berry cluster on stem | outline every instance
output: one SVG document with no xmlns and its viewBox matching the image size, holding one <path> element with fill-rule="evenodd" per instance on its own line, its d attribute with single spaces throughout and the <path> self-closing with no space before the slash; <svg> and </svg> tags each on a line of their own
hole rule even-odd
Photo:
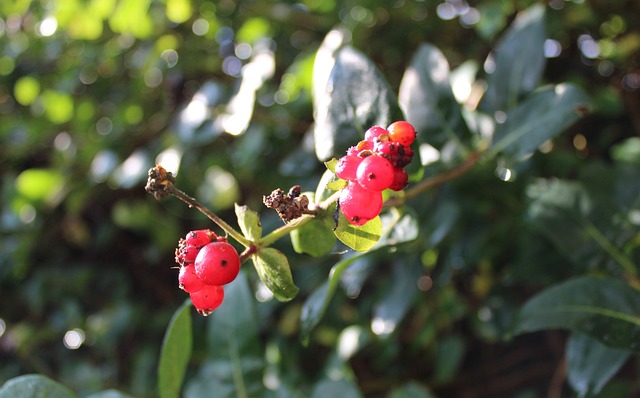
<svg viewBox="0 0 640 398">
<path fill-rule="evenodd" d="M 348 181 L 347 186 L 342 189 L 338 202 L 341 210 L 348 222 L 357 226 L 361 226 L 378 215 L 383 207 L 382 191 L 389 189 L 396 191 L 402 190 L 407 186 L 408 174 L 404 169 L 412 160 L 414 153 L 410 147 L 416 136 L 416 132 L 413 126 L 405 121 L 397 121 L 385 128 L 378 126 L 373 126 L 366 131 L 362 141 L 347 150 L 347 154 L 339 159 L 334 171 L 338 177 Z"/>
</svg>

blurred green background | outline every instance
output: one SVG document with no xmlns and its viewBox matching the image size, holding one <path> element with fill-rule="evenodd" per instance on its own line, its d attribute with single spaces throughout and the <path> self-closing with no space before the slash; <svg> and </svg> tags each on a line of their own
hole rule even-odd
<svg viewBox="0 0 640 398">
<path fill-rule="evenodd" d="M 495 41 L 517 14 L 535 1 L 333 0 L 272 1 L 132 0 L 10 0 L 0 4 L 0 382 L 24 373 L 44 373 L 85 395 L 112 386 L 139 398 L 154 396 L 157 362 L 163 334 L 172 313 L 187 297 L 177 287 L 173 256 L 178 239 L 191 229 L 213 227 L 205 217 L 174 199 L 158 202 L 143 191 L 147 170 L 157 162 L 178 175 L 177 185 L 232 222 L 234 201 L 260 211 L 265 231 L 282 223 L 261 205 L 262 195 L 297 184 L 312 191 L 325 168 L 313 154 L 311 76 L 315 53 L 326 34 L 339 25 L 349 31 L 352 44 L 376 63 L 396 93 L 413 53 L 425 40 L 441 48 L 454 69 L 469 59 L 481 65 Z M 511 235 L 524 217 L 522 199 L 527 176 L 574 178 L 588 165 L 612 163 L 612 149 L 625 140 L 627 158 L 638 163 L 640 124 L 640 10 L 635 0 L 547 1 L 546 83 L 569 81 L 583 88 L 593 98 L 595 111 L 549 145 L 511 185 L 494 178 L 494 165 L 481 165 L 479 171 L 454 187 L 469 199 L 459 203 L 470 217 L 462 221 L 445 215 L 431 222 L 467 224 L 471 236 L 444 243 L 432 234 L 435 248 L 405 253 L 436 274 L 415 279 L 420 290 L 396 336 L 371 343 L 352 361 L 352 370 L 366 396 L 374 396 L 403 381 L 406 373 L 426 381 L 439 396 L 536 396 L 536 385 L 551 383 L 561 349 L 562 334 L 535 334 L 505 344 L 496 341 L 515 304 L 538 289 L 572 274 L 573 268 L 549 242 L 531 232 L 526 248 L 512 244 Z M 317 379 L 321 365 L 338 342 L 338 334 L 351 324 L 371 330 L 369 316 L 377 298 L 393 289 L 386 281 L 396 268 L 393 255 L 370 258 L 355 268 L 307 347 L 299 345 L 297 323 L 303 298 L 325 278 L 333 261 L 294 255 L 285 240 L 277 245 L 289 255 L 301 296 L 286 305 L 267 300 L 255 282 L 260 335 L 265 344 L 277 344 L 299 367 L 301 383 Z M 438 273 L 438 253 L 446 248 L 450 258 L 475 253 L 474 266 L 451 266 Z M 504 268 L 521 257 L 530 262 L 515 275 Z M 514 364 L 523 367 L 517 376 L 501 377 Z M 374 264 L 386 264 L 385 272 L 366 272 Z M 443 281 L 436 291 L 429 291 L 438 278 Z M 357 270 L 365 270 L 368 280 L 364 283 Z M 478 394 L 480 386 L 495 393 Z"/>
</svg>

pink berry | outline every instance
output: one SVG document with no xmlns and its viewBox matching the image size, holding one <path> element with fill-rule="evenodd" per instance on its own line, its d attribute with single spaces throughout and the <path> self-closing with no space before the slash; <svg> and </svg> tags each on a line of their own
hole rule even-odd
<svg viewBox="0 0 640 398">
<path fill-rule="evenodd" d="M 366 190 L 356 182 L 351 182 L 341 191 L 339 200 L 340 208 L 348 222 L 357 226 L 363 225 L 370 220 L 374 218 L 380 213 L 383 204 L 382 193 L 378 191 L 374 191 Z"/>
<path fill-rule="evenodd" d="M 224 298 L 224 290 L 222 286 L 209 285 L 205 285 L 202 289 L 190 294 L 190 296 L 192 303 L 199 313 L 206 316 L 211 314 L 214 310 L 220 306 Z"/>
<path fill-rule="evenodd" d="M 380 126 L 373 126 L 365 132 L 364 139 L 367 141 L 373 142 L 375 138 L 377 138 L 381 136 L 381 135 L 385 135 L 389 133 L 387 130 Z"/>
<path fill-rule="evenodd" d="M 395 167 L 394 170 L 394 178 L 393 182 L 389 188 L 395 191 L 399 191 L 405 188 L 406 185 L 408 180 L 408 175 L 406 171 L 401 167 Z"/>
<path fill-rule="evenodd" d="M 358 166 L 363 159 L 355 155 L 345 155 L 339 159 L 337 164 L 335 168 L 335 172 L 338 177 L 345 180 L 351 181 L 356 179 L 356 171 Z"/>
<path fill-rule="evenodd" d="M 192 264 L 188 264 L 188 265 L 181 267 L 178 275 L 179 287 L 183 290 L 189 293 L 194 293 L 200 290 L 206 286 L 204 282 L 196 275 L 195 270 L 195 266 Z"/>
<path fill-rule="evenodd" d="M 235 248 L 226 242 L 212 242 L 203 247 L 198 254 L 194 262 L 196 275 L 206 284 L 211 285 L 223 285 L 231 282 L 237 277 L 240 267 L 240 258 Z"/>
<path fill-rule="evenodd" d="M 371 155 L 362 160 L 358 167 L 356 172 L 357 176 L 357 182 L 364 188 L 371 191 L 382 191 L 390 187 L 393 182 L 394 176 L 394 167 L 388 160 L 381 156 Z"/>
<path fill-rule="evenodd" d="M 413 126 L 409 123 L 405 121 L 397 121 L 388 126 L 389 136 L 392 141 L 400 143 L 401 145 L 410 146 L 416 138 L 416 132 Z"/>
</svg>

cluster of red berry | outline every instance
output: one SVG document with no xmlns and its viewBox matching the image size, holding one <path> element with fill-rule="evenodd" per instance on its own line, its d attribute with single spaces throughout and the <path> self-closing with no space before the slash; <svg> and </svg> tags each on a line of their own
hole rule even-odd
<svg viewBox="0 0 640 398">
<path fill-rule="evenodd" d="M 380 213 L 383 204 L 382 193 L 385 189 L 400 191 L 406 187 L 408 176 L 404 169 L 411 161 L 414 153 L 410 146 L 416 138 L 416 132 L 413 126 L 405 121 L 397 121 L 385 128 L 378 126 L 371 127 L 365 133 L 364 140 L 347 150 L 347 154 L 340 158 L 335 168 L 336 175 L 340 178 L 348 181 L 347 186 L 340 192 L 339 205 L 346 219 L 352 224 L 358 226 L 362 225 L 374 218 Z"/>
<path fill-rule="evenodd" d="M 185 238 L 180 239 L 178 247 L 175 253 L 175 260 L 181 266 L 178 277 L 179 287 L 190 294 L 191 301 L 200 314 L 209 315 L 221 304 L 224 298 L 224 285 L 230 283 L 237 277 L 240 267 L 240 258 L 234 247 L 227 242 L 226 238 L 218 236 L 212 230 L 195 230 L 188 233 Z"/>
</svg>

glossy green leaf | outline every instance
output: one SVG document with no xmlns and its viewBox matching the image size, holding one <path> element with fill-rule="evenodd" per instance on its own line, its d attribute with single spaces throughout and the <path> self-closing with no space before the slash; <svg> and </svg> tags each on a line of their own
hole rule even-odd
<svg viewBox="0 0 640 398">
<path fill-rule="evenodd" d="M 499 110 L 505 111 L 516 105 L 520 96 L 531 91 L 538 86 L 545 66 L 544 45 L 546 38 L 544 19 L 545 13 L 545 7 L 540 4 L 536 4 L 517 15 L 516 19 L 501 38 L 485 63 L 485 68 L 492 71 L 487 77 L 487 89 L 480 104 L 480 110 L 491 114 Z"/>
<path fill-rule="evenodd" d="M 261 280 L 272 292 L 277 300 L 285 302 L 294 298 L 297 294 L 299 290 L 294 284 L 289 264 L 286 256 L 278 250 L 270 247 L 259 249 L 259 252 L 251 256 L 256 270 Z"/>
<path fill-rule="evenodd" d="M 192 349 L 192 338 L 191 302 L 188 299 L 174 314 L 169 324 L 163 340 L 158 368 L 158 390 L 160 398 L 170 398 L 179 397 Z"/>
<path fill-rule="evenodd" d="M 332 230 L 332 221 L 325 219 L 316 219 L 312 220 L 303 226 L 292 231 L 290 235 L 293 248 L 298 253 L 307 254 L 313 257 L 320 257 L 329 253 L 333 248 L 336 241 L 336 237 Z"/>
<path fill-rule="evenodd" d="M 303 341 L 307 341 L 311 330 L 317 325 L 324 314 L 340 282 L 343 273 L 358 259 L 364 255 L 373 251 L 367 252 L 353 252 L 334 265 L 329 273 L 329 279 L 314 290 L 304 303 L 301 315 L 301 327 L 300 336 Z M 384 215 L 387 222 L 383 237 L 374 245 L 374 250 L 382 249 L 391 245 L 395 245 L 415 239 L 415 235 L 412 233 L 398 232 L 394 227 L 398 225 L 400 230 L 406 230 L 409 223 L 405 217 L 411 217 L 406 215 L 399 216 L 400 212 L 396 212 Z"/>
<path fill-rule="evenodd" d="M 610 278 L 602 278 L 585 276 L 576 278 L 549 288 L 530 299 L 521 309 L 514 326 L 514 333 L 518 334 L 546 329 L 568 329 L 585 333 L 608 346 L 640 351 L 640 293 L 621 280 Z"/>
<path fill-rule="evenodd" d="M 393 263 L 392 276 L 390 282 L 390 287 L 386 290 L 386 294 L 377 301 L 373 307 L 372 324 L 372 329 L 381 337 L 386 337 L 392 334 L 405 316 L 419 292 L 416 282 L 422 274 L 423 271 L 420 263 L 416 261 L 412 263 L 407 261 Z"/>
<path fill-rule="evenodd" d="M 239 226 L 244 236 L 249 239 L 253 241 L 259 240 L 262 235 L 262 229 L 258 213 L 250 209 L 246 206 L 241 206 L 235 203 L 235 211 L 238 221 Z"/>
<path fill-rule="evenodd" d="M 456 101 L 451 87 L 449 63 L 442 52 L 432 44 L 422 44 L 414 56 L 401 81 L 399 93 L 399 101 L 406 113 L 407 120 L 413 124 L 422 139 L 435 147 L 440 148 L 449 140 L 456 140 L 468 134 L 468 129 L 462 117 L 460 105 Z"/>
<path fill-rule="evenodd" d="M 337 229 L 334 231 L 337 238 L 346 245 L 354 250 L 361 252 L 365 252 L 373 248 L 380 239 L 382 232 L 382 223 L 379 216 L 369 221 L 365 224 L 361 226 L 354 226 L 348 222 L 342 213 L 340 213 Z"/>
<path fill-rule="evenodd" d="M 497 125 L 492 140 L 490 151 L 493 155 L 500 153 L 516 159 L 521 159 L 531 154 L 543 143 L 559 134 L 580 118 L 587 112 L 589 105 L 588 99 L 582 90 L 575 86 L 568 84 L 561 84 L 554 86 L 548 86 L 534 92 L 530 95 L 515 108 L 506 113 L 507 117 L 505 122 Z"/>
<path fill-rule="evenodd" d="M 256 301 L 244 271 L 243 270 L 233 282 L 225 286 L 225 298 L 221 306 L 208 317 L 207 341 L 208 351 L 207 359 L 199 369 L 198 374 L 186 385 L 184 398 L 198 398 L 211 395 L 215 391 L 215 398 L 261 397 L 264 391 L 263 379 L 265 362 L 263 358 L 264 350 L 260 341 L 258 321 L 255 305 Z"/>
<path fill-rule="evenodd" d="M 373 62 L 359 51 L 348 46 L 344 46 L 335 51 L 335 63 L 328 66 L 332 68 L 326 83 L 314 82 L 314 84 L 322 84 L 322 89 L 314 91 L 315 122 L 314 131 L 317 157 L 322 161 L 343 155 L 346 149 L 362 139 L 366 129 L 374 125 L 387 126 L 390 122 L 403 118 L 395 95 L 382 75 Z M 322 68 L 327 66 L 319 64 L 323 58 L 319 57 L 314 68 Z"/>
<path fill-rule="evenodd" d="M 624 349 L 617 349 L 609 347 L 583 333 L 572 333 L 567 343 L 565 353 L 567 368 L 567 378 L 573 390 L 577 392 L 580 397 L 586 397 L 594 394 L 598 394 L 607 383 L 628 359 L 631 355 L 631 351 Z"/>
<path fill-rule="evenodd" d="M 7 380 L 0 389 L 0 398 L 73 398 L 77 396 L 75 393 L 63 385 L 52 380 L 46 376 L 34 374 L 20 376 Z"/>
<path fill-rule="evenodd" d="M 325 200 L 335 193 L 338 190 L 347 185 L 345 181 L 340 179 L 330 170 L 326 170 L 323 174 L 318 183 L 315 195 L 316 202 L 321 202 Z"/>
</svg>

